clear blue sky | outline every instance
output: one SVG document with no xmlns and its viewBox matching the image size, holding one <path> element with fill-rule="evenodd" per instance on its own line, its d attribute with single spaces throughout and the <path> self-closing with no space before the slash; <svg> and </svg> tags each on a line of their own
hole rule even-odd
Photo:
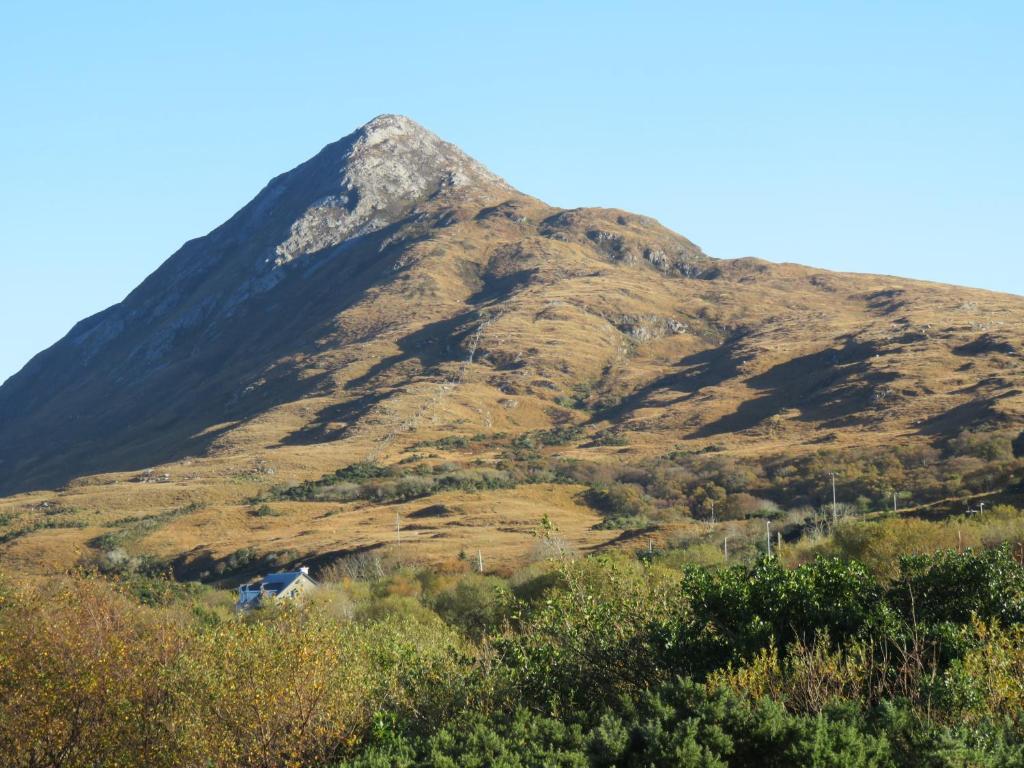
<svg viewBox="0 0 1024 768">
<path fill-rule="evenodd" d="M 617 206 L 654 216 L 719 257 L 755 256 L 844 270 L 882 272 L 1024 293 L 1024 4 L 1017 2 L 528 2 L 243 2 L 4 2 L 0 12 L 0 381 L 86 316 L 118 301 L 187 239 L 208 232 L 246 202 L 270 179 L 381 112 L 405 113 L 469 152 L 521 189 L 560 206 Z"/>
</svg>

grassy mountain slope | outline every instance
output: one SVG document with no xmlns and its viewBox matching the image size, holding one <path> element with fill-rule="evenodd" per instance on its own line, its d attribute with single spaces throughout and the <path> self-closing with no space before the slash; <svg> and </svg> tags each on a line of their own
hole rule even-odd
<svg viewBox="0 0 1024 768">
<path fill-rule="evenodd" d="M 467 550 L 487 549 L 488 563 L 512 563 L 538 545 L 532 533 L 543 514 L 550 513 L 567 541 L 580 549 L 605 546 L 632 535 L 605 526 L 578 478 L 520 484 L 449 481 L 431 493 L 383 499 L 338 497 L 295 500 L 274 491 L 355 464 L 420 466 L 433 475 L 497 467 L 526 435 L 554 434 L 533 458 L 614 467 L 679 453 L 708 453 L 740 459 L 893 446 L 944 446 L 967 431 L 1018 433 L 1024 423 L 1024 298 L 889 277 L 835 273 L 750 259 L 719 261 L 647 217 L 608 209 L 560 210 L 517 192 L 450 145 L 402 117 L 376 120 L 272 183 L 223 227 L 183 248 L 121 304 L 83 322 L 0 389 L 0 522 L 0 558 L 22 569 L 60 568 L 112 543 L 102 536 L 118 531 L 120 548 L 207 571 L 241 549 L 307 559 L 372 548 L 396 540 L 395 521 L 408 527 L 406 554 L 441 562 Z M 257 514 L 258 500 L 270 499 L 271 514 Z"/>
</svg>

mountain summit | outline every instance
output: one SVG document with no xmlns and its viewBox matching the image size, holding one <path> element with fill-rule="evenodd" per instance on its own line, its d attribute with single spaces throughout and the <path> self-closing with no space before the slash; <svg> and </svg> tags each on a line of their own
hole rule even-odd
<svg viewBox="0 0 1024 768">
<path fill-rule="evenodd" d="M 273 263 L 278 267 L 299 257 L 333 248 L 351 238 L 373 233 L 403 218 L 418 204 L 436 198 L 475 200 L 480 203 L 507 196 L 514 191 L 506 183 L 453 145 L 447 143 L 408 118 L 395 115 L 383 115 L 372 120 L 353 134 L 327 147 L 312 160 L 271 184 L 263 204 L 272 206 L 293 189 L 305 210 L 291 223 L 289 238 L 275 247 Z"/>
<path fill-rule="evenodd" d="M 83 475 L 138 470 L 176 460 L 270 465 L 301 478 L 352 461 L 384 458 L 431 435 L 511 433 L 571 426 L 583 435 L 578 451 L 602 451 L 628 433 L 631 452 L 641 456 L 673 449 L 811 450 L 822 441 L 849 446 L 868 438 L 935 441 L 969 426 L 1018 421 L 1024 411 L 1020 365 L 1023 298 L 886 277 L 840 274 L 755 260 L 719 261 L 649 218 L 611 209 L 556 209 L 517 191 L 457 148 L 405 117 L 384 114 L 274 180 L 232 218 L 207 235 L 185 244 L 122 302 L 80 323 L 0 388 L 0 491 L 52 487 Z"/>
<path fill-rule="evenodd" d="M 356 265 L 341 252 L 388 251 L 389 237 L 378 237 L 368 246 L 370 236 L 420 222 L 429 228 L 430 212 L 455 205 L 485 206 L 517 195 L 509 185 L 458 149 L 403 115 L 382 115 L 322 150 L 310 160 L 276 178 L 231 219 L 206 236 L 187 243 L 121 303 L 77 324 L 61 342 L 36 357 L 0 389 L 0 468 L 5 470 L 0 487 L 20 486 L 26 447 L 38 446 L 43 452 L 31 457 L 31 465 L 65 465 L 65 450 L 84 453 L 88 466 L 94 467 L 96 441 L 119 454 L 120 438 L 109 444 L 96 434 L 138 433 L 124 419 L 149 423 L 154 413 L 172 402 L 184 421 L 209 407 L 208 377 L 226 359 L 217 346 L 219 340 L 259 334 L 265 343 L 274 343 L 273 329 L 294 318 L 276 318 L 255 306 L 292 276 L 291 289 L 330 262 L 345 261 L 347 271 Z M 305 300 L 295 297 L 304 316 L 324 319 Z M 36 431 L 40 417 L 49 435 L 42 441 Z M 116 403 L 97 395 L 108 388 Z M 12 465 L 19 467 L 17 478 L 10 475 Z M 359 260 L 360 270 L 373 266 Z"/>
</svg>

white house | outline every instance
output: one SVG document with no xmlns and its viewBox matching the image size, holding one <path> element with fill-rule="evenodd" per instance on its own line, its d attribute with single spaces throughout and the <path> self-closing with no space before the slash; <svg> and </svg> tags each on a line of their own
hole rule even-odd
<svg viewBox="0 0 1024 768">
<path fill-rule="evenodd" d="M 298 599 L 318 587 L 317 583 L 309 577 L 309 567 L 301 567 L 298 571 L 276 573 L 249 584 L 240 586 L 238 600 L 235 607 L 238 611 L 258 607 L 266 602 L 289 599 Z"/>
</svg>

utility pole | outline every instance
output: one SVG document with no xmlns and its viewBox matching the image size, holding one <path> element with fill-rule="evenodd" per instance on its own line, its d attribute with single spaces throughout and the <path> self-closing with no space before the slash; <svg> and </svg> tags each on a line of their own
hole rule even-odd
<svg viewBox="0 0 1024 768">
<path fill-rule="evenodd" d="M 898 495 L 896 491 L 894 491 L 893 496 L 893 508 L 894 514 L 898 514 L 898 506 L 897 501 Z"/>
<path fill-rule="evenodd" d="M 482 574 L 484 571 L 484 567 L 482 555 L 482 551 L 478 549 L 478 556 L 477 560 L 478 572 Z"/>
<path fill-rule="evenodd" d="M 653 554 L 653 539 L 649 538 L 648 554 L 651 555 Z"/>
<path fill-rule="evenodd" d="M 837 511 L 837 499 L 835 477 L 835 471 L 829 473 L 831 479 L 833 502 L 832 508 L 833 514 L 833 526 L 837 523 L 838 516 Z"/>
<path fill-rule="evenodd" d="M 728 558 L 728 545 L 729 535 L 725 536 L 723 544 L 724 558 L 726 561 Z"/>
<path fill-rule="evenodd" d="M 771 538 L 770 521 L 766 520 L 767 542 L 767 553 L 768 557 L 772 557 L 772 547 Z"/>
</svg>

